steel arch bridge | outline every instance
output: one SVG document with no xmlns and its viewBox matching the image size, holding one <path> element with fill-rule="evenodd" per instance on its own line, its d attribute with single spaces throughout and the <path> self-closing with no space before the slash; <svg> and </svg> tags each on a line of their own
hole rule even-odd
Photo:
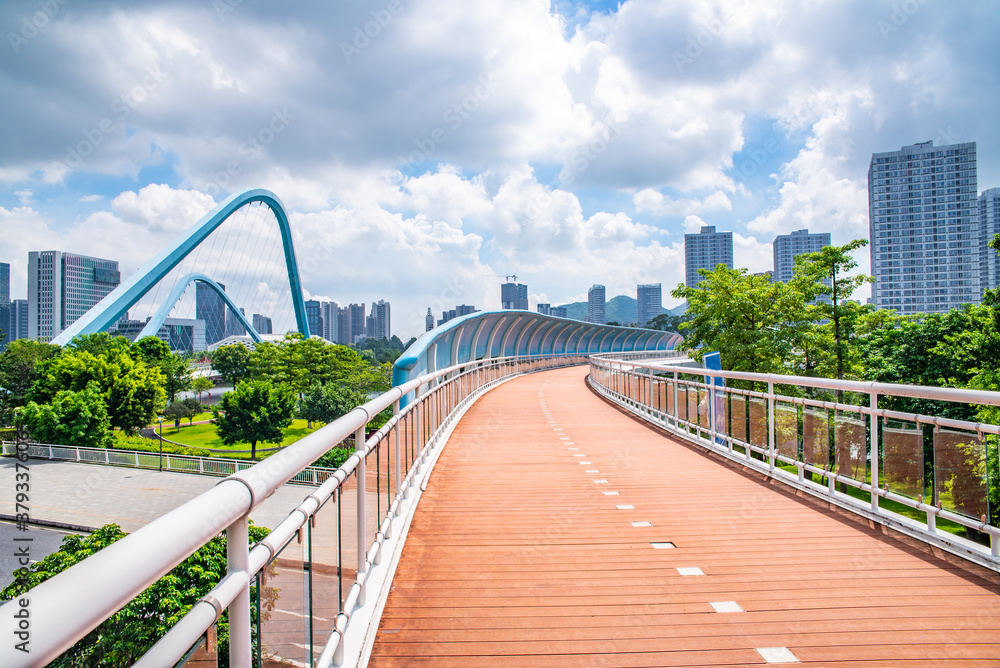
<svg viewBox="0 0 1000 668">
<path fill-rule="evenodd" d="M 267 189 L 248 189 L 231 196 L 206 215 L 120 285 L 83 316 L 50 341 L 56 345 L 67 345 L 77 336 L 105 331 L 118 320 L 237 210 L 248 204 L 259 202 L 269 208 L 276 218 L 280 230 L 293 307 L 298 331 L 306 337 L 310 335 L 290 227 L 285 209 L 277 195 Z M 208 284 L 226 302 L 254 340 L 259 341 L 260 336 L 214 280 L 202 274 L 189 274 L 180 281 L 139 336 L 155 335 L 166 316 L 191 282 Z"/>
</svg>

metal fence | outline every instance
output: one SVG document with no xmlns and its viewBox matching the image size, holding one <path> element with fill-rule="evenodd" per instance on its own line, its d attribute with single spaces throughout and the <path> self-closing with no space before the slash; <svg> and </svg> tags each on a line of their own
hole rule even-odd
<svg viewBox="0 0 1000 668">
<path fill-rule="evenodd" d="M 30 590 L 32 654 L 15 651 L 11 642 L 0 645 L 0 666 L 45 666 L 202 546 L 224 532 L 227 538 L 227 572 L 223 579 L 176 624 L 135 665 L 144 667 L 175 666 L 228 609 L 229 665 L 235 668 L 281 664 L 328 667 L 345 661 L 343 640 L 352 616 L 365 602 L 369 573 L 382 560 L 382 546 L 390 535 L 400 510 L 424 475 L 430 453 L 447 435 L 462 411 L 487 390 L 518 375 L 562 366 L 586 364 L 586 356 L 574 354 L 483 359 L 430 373 L 392 389 L 259 463 L 225 477 L 214 488 Z M 248 515 L 272 492 L 307 468 L 310 463 L 353 433 L 359 446 L 352 456 L 294 509 L 267 537 L 248 550 Z M 391 406 L 395 415 L 377 432 L 365 441 L 365 426 L 377 413 Z M 11 615 L 0 615 L 0 634 L 14 638 L 18 621 Z M 251 627 L 251 604 L 257 608 L 257 625 Z M 114 451 L 98 451 L 93 457 L 110 457 Z M 411 402 L 402 409 L 399 400 L 406 395 Z"/>
<path fill-rule="evenodd" d="M 250 468 L 257 463 L 253 461 L 163 453 L 117 449 L 111 449 L 36 443 L 27 443 L 27 456 L 32 459 L 41 459 L 87 463 L 142 469 L 152 469 L 174 472 L 225 477 Z M 309 466 L 292 477 L 287 483 L 314 486 L 318 486 L 330 478 L 336 469 Z M 2 442 L 2 452 L 4 456 L 15 456 L 18 450 L 16 442 Z"/>
<path fill-rule="evenodd" d="M 669 361 L 641 361 L 635 354 L 590 356 L 590 382 L 599 393 L 654 424 L 795 487 L 993 569 L 1000 570 L 1000 531 L 997 520 L 1000 491 L 997 458 L 998 425 L 890 410 L 879 406 L 901 399 L 917 399 L 975 406 L 1000 406 L 1000 393 L 993 392 L 697 369 Z M 964 537 L 937 527 L 942 520 L 968 529 Z M 744 389 L 728 386 L 738 380 Z"/>
</svg>

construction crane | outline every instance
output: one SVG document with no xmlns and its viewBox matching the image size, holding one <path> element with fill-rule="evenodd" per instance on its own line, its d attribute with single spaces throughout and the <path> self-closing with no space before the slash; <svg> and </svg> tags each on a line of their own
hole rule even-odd
<svg viewBox="0 0 1000 668">
<path fill-rule="evenodd" d="M 484 274 L 484 276 L 503 278 L 509 283 L 512 279 L 515 283 L 517 280 L 517 274 L 496 275 Z"/>
</svg>

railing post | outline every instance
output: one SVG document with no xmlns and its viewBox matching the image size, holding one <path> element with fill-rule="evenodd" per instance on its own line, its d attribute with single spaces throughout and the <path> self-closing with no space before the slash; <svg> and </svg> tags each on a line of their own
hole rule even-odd
<svg viewBox="0 0 1000 668">
<path fill-rule="evenodd" d="M 365 534 L 366 520 L 366 495 L 365 491 L 366 475 L 366 459 L 364 455 L 365 441 L 365 425 L 363 424 L 355 432 L 356 453 L 360 454 L 360 461 L 355 470 L 357 477 L 357 572 L 359 582 L 366 571 L 366 538 Z M 362 586 L 358 599 L 358 605 L 362 607 L 365 603 L 365 588 Z"/>
<path fill-rule="evenodd" d="M 679 425 L 680 417 L 679 396 L 679 390 L 678 386 L 679 382 L 679 375 L 676 369 L 673 373 L 673 389 L 674 399 L 673 403 L 674 411 L 674 428 L 678 430 L 680 429 Z"/>
<path fill-rule="evenodd" d="M 226 529 L 227 549 L 227 566 L 229 571 L 242 571 L 247 573 L 247 583 L 229 606 L 230 664 L 231 668 L 251 668 L 251 629 L 249 555 L 248 521 L 246 515 L 235 522 Z"/>
<path fill-rule="evenodd" d="M 768 383 L 768 439 L 769 441 L 768 448 L 769 470 L 773 472 L 775 469 L 775 412 L 774 386 L 773 381 L 769 380 Z"/>
<path fill-rule="evenodd" d="M 394 462 L 393 466 L 394 470 L 395 490 L 398 495 L 401 487 L 402 478 L 400 461 L 401 459 L 401 445 L 400 430 L 402 425 L 398 418 L 400 410 L 399 400 L 397 399 L 393 404 L 393 415 L 396 420 L 394 428 Z M 400 512 L 400 505 L 396 504 L 396 515 L 398 516 Z"/>
<path fill-rule="evenodd" d="M 878 450 L 879 435 L 877 411 L 878 405 L 878 396 L 877 392 L 870 393 L 871 423 L 871 427 L 870 431 L 871 437 L 870 451 L 871 473 L 871 507 L 873 512 L 879 512 L 879 497 L 877 491 L 880 484 L 880 478 Z"/>
</svg>

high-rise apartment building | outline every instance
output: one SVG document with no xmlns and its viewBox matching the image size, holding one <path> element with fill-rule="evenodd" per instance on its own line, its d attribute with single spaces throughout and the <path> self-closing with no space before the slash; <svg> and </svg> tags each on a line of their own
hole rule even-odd
<svg viewBox="0 0 1000 668">
<path fill-rule="evenodd" d="M 390 303 L 384 300 L 380 300 L 372 304 L 371 313 L 371 327 L 368 335 L 373 338 L 387 340 L 391 338 L 390 307 Z"/>
<path fill-rule="evenodd" d="M 337 321 L 338 304 L 331 301 L 329 302 L 321 302 L 320 314 L 322 321 L 322 331 L 314 332 L 326 340 L 334 343 L 338 342 L 337 333 Z"/>
<path fill-rule="evenodd" d="M 4 263 L 0 262 L 0 305 L 7 305 L 10 301 L 10 267 L 9 263 Z"/>
<path fill-rule="evenodd" d="M 10 273 L 10 265 L 7 263 L 0 263 L 0 351 L 4 350 L 9 342 L 13 340 L 10 313 L 11 312 L 9 295 Z"/>
<path fill-rule="evenodd" d="M 83 315 L 120 284 L 118 261 L 96 258 L 58 251 L 33 251 L 29 253 L 28 266 L 29 337 L 47 342 Z"/>
<path fill-rule="evenodd" d="M 536 308 L 538 313 L 545 315 L 550 315 L 551 309 L 551 303 L 539 303 Z"/>
<path fill-rule="evenodd" d="M 269 317 L 257 313 L 253 314 L 251 324 L 258 334 L 273 334 L 272 319 Z"/>
<path fill-rule="evenodd" d="M 649 323 L 652 319 L 664 312 L 662 304 L 662 286 L 659 282 L 655 284 L 641 284 L 637 286 L 637 321 L 639 326 L 642 327 Z"/>
<path fill-rule="evenodd" d="M 347 307 L 348 313 L 348 324 L 347 339 L 341 343 L 350 344 L 355 343 L 365 338 L 366 334 L 366 322 L 365 303 L 359 304 L 351 304 Z"/>
<path fill-rule="evenodd" d="M 567 309 L 564 305 L 559 307 L 551 307 L 550 310 L 549 315 L 557 317 L 566 318 L 568 317 L 567 313 Z"/>
<path fill-rule="evenodd" d="M 594 284 L 588 291 L 588 316 L 587 321 L 593 323 L 602 324 L 606 324 L 606 291 L 604 285 Z"/>
<path fill-rule="evenodd" d="M 995 235 L 1000 233 L 1000 188 L 991 188 L 980 194 L 978 202 L 979 206 L 981 232 L 980 237 L 980 261 L 981 291 L 1000 288 L 1000 254 L 988 245 Z"/>
<path fill-rule="evenodd" d="M 224 300 L 210 285 L 200 282 L 196 282 L 196 319 L 204 321 L 205 325 L 205 335 L 206 345 L 214 344 L 225 337 L 226 325 L 226 305 Z M 225 284 L 219 284 L 220 288 L 225 290 Z"/>
<path fill-rule="evenodd" d="M 685 234 L 685 258 L 686 286 L 695 288 L 702 279 L 698 273 L 698 269 L 715 270 L 718 265 L 722 264 L 731 269 L 733 265 L 733 241 L 732 232 L 716 232 L 715 226 L 703 226 L 698 234 Z"/>
<path fill-rule="evenodd" d="M 794 257 L 807 253 L 818 252 L 824 247 L 831 245 L 831 233 L 809 233 L 808 229 L 801 229 L 786 235 L 777 235 L 773 243 L 773 269 L 772 280 L 779 282 L 788 282 L 794 277 Z"/>
<path fill-rule="evenodd" d="M 501 300 L 503 309 L 509 309 L 528 310 L 528 293 L 526 284 L 509 282 L 501 285 Z"/>
<path fill-rule="evenodd" d="M 889 308 L 905 313 L 945 312 L 964 303 L 977 304 L 981 299 L 981 223 L 978 196 L 976 142 L 935 147 L 929 140 L 889 152 L 873 154 L 868 173 L 871 270 L 875 280 L 872 290 L 872 302 L 878 308 Z"/>
</svg>

